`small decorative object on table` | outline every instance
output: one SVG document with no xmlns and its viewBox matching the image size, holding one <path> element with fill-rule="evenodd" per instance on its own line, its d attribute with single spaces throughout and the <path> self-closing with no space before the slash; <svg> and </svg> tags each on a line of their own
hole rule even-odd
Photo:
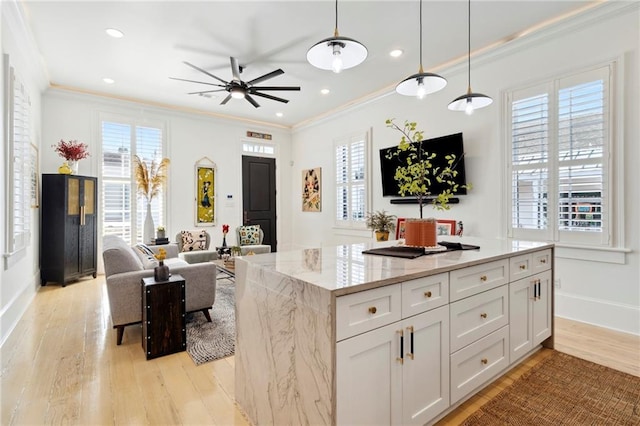
<svg viewBox="0 0 640 426">
<path fill-rule="evenodd" d="M 159 253 L 154 256 L 159 260 L 159 265 L 154 268 L 154 279 L 157 281 L 165 281 L 169 279 L 170 274 L 169 267 L 163 263 L 163 262 L 166 257 L 166 251 L 164 248 L 160 248 Z"/>
<path fill-rule="evenodd" d="M 164 239 L 165 237 L 165 229 L 163 226 L 159 226 L 157 227 L 156 238 L 159 239 Z"/>
<path fill-rule="evenodd" d="M 155 228 L 151 211 L 151 203 L 154 197 L 160 194 L 167 177 L 167 173 L 170 162 L 169 158 L 164 158 L 158 162 L 153 158 L 149 165 L 136 155 L 133 156 L 134 164 L 134 174 L 137 186 L 137 193 L 145 199 L 147 205 L 146 210 L 146 215 L 143 227 L 143 243 L 150 243 L 153 238 Z"/>
<path fill-rule="evenodd" d="M 58 170 L 62 174 L 78 174 L 78 161 L 89 156 L 88 148 L 87 144 L 73 140 L 66 142 L 61 139 L 57 144 L 51 145 L 57 153 L 66 160 Z"/>
<path fill-rule="evenodd" d="M 396 216 L 388 214 L 383 210 L 381 211 L 371 212 L 367 213 L 366 218 L 366 226 L 371 229 L 375 231 L 376 237 L 376 241 L 387 241 L 389 238 L 389 232 L 394 231 L 396 224 L 395 225 Z"/>
<path fill-rule="evenodd" d="M 229 231 L 229 225 L 227 224 L 223 224 L 222 227 L 223 239 L 222 246 L 220 247 L 226 248 L 227 246 L 226 240 L 226 236 Z"/>
</svg>

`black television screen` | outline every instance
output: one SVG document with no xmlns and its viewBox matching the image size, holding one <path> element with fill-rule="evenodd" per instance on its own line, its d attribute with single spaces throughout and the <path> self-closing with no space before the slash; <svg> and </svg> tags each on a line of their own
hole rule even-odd
<svg viewBox="0 0 640 426">
<path fill-rule="evenodd" d="M 437 154 L 435 158 L 431 160 L 434 167 L 446 167 L 447 163 L 445 156 L 453 153 L 456 157 L 455 169 L 458 173 L 454 180 L 459 185 L 455 195 L 466 194 L 466 189 L 461 186 L 466 184 L 464 158 L 463 137 L 462 133 L 458 133 L 449 135 L 425 140 L 421 142 L 424 152 Z M 383 196 L 391 196 L 400 197 L 398 183 L 394 178 L 396 170 L 399 166 L 405 164 L 402 157 L 395 156 L 391 159 L 387 158 L 388 154 L 396 151 L 397 146 L 380 149 L 380 158 L 382 182 Z M 446 184 L 441 184 L 432 179 L 431 186 L 430 196 L 436 196 L 448 187 Z"/>
</svg>

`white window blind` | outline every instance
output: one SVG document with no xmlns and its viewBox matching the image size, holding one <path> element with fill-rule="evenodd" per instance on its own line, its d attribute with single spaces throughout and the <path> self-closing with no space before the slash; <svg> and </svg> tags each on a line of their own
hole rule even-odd
<svg viewBox="0 0 640 426">
<path fill-rule="evenodd" d="M 102 214 L 102 223 L 103 235 L 118 235 L 132 244 L 142 241 L 143 225 L 146 212 L 146 201 L 137 195 L 135 182 L 133 176 L 132 164 L 133 154 L 137 155 L 149 165 L 153 159 L 157 163 L 163 158 L 164 135 L 163 126 L 136 125 L 125 120 L 102 120 Z M 151 207 L 152 217 L 156 225 L 164 225 L 164 202 L 165 196 L 162 192 L 152 200 Z"/>
<path fill-rule="evenodd" d="M 13 68 L 9 64 L 8 55 L 4 55 L 4 68 L 7 84 L 5 88 L 8 99 L 6 111 L 7 134 L 8 136 L 7 171 L 6 175 L 8 180 L 7 201 L 8 211 L 6 254 L 13 254 L 29 245 L 31 234 L 31 166 L 30 151 L 31 139 L 30 135 L 31 123 L 31 104 L 27 89 L 16 75 Z"/>
<path fill-rule="evenodd" d="M 338 226 L 351 227 L 363 227 L 367 209 L 368 189 L 368 149 L 367 134 L 338 141 L 335 144 L 336 197 L 336 222 Z"/>
<path fill-rule="evenodd" d="M 611 142 L 610 79 L 612 65 L 556 80 L 538 86 L 512 92 L 508 95 L 510 132 L 511 218 L 510 235 L 516 238 L 596 245 L 607 245 L 610 241 L 610 220 L 611 190 L 608 176 L 610 169 L 609 155 Z"/>
</svg>

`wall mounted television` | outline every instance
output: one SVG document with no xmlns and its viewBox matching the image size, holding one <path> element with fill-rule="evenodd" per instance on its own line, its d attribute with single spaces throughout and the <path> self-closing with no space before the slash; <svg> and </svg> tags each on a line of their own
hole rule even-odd
<svg viewBox="0 0 640 426">
<path fill-rule="evenodd" d="M 457 190 L 454 194 L 459 195 L 463 195 L 467 193 L 466 189 L 461 186 L 466 184 L 464 157 L 463 136 L 462 132 L 424 140 L 420 142 L 425 152 L 430 153 L 435 153 L 436 157 L 431 161 L 434 166 L 445 167 L 447 163 L 445 157 L 447 154 L 455 154 L 457 163 L 455 169 L 458 173 L 454 180 L 459 186 Z M 390 159 L 386 156 L 397 149 L 397 146 L 380 149 L 380 159 L 382 183 L 383 196 L 402 197 L 399 193 L 398 183 L 394 178 L 396 170 L 400 165 L 404 164 L 403 158 L 395 157 Z M 432 179 L 431 186 L 430 197 L 436 196 L 447 188 L 446 184 L 440 184 Z M 406 197 L 413 197 L 407 194 Z"/>
</svg>

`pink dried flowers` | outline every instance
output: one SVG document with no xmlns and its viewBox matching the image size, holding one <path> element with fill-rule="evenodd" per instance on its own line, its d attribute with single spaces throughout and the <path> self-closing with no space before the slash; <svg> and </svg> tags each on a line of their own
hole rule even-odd
<svg viewBox="0 0 640 426">
<path fill-rule="evenodd" d="M 67 142 L 61 139 L 57 144 L 51 145 L 57 153 L 68 161 L 76 161 L 87 158 L 90 155 L 88 151 L 88 145 L 82 142 L 78 142 L 77 140 L 71 140 Z"/>
</svg>

